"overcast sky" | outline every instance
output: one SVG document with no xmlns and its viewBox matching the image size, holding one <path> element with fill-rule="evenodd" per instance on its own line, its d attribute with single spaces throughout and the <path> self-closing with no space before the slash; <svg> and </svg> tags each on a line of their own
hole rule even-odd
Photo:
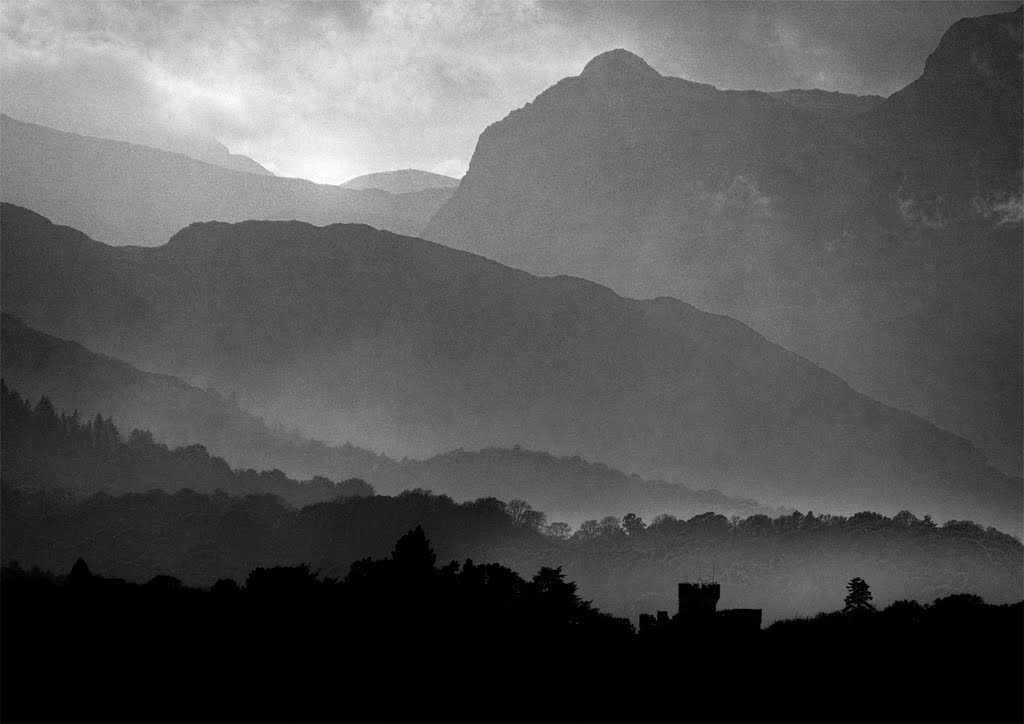
<svg viewBox="0 0 1024 724">
<path fill-rule="evenodd" d="M 1019 3 L 970 2 L 802 3 L 502 2 L 170 2 L 123 3 L 1 0 L 0 107 L 15 118 L 79 132 L 138 137 L 138 129 L 168 129 L 210 135 L 279 174 L 335 183 L 366 172 L 414 167 L 462 176 L 481 131 L 561 78 L 576 75 L 595 54 L 620 46 L 639 54 L 660 72 L 725 88 L 771 90 L 814 87 L 853 93 L 887 95 L 915 79 L 944 31 L 959 17 L 1014 10 Z"/>
</svg>

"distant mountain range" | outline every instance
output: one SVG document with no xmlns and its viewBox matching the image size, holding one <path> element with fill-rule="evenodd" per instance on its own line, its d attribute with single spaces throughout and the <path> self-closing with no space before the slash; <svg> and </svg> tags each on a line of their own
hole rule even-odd
<svg viewBox="0 0 1024 724">
<path fill-rule="evenodd" d="M 340 439 L 395 455 L 427 456 L 450 448 L 521 445 L 562 455 L 577 455 L 624 469 L 777 504 L 840 512 L 867 508 L 894 512 L 903 507 L 944 518 L 968 518 L 1018 532 L 1022 510 L 1022 483 L 991 468 L 969 442 L 857 393 L 838 378 L 727 317 L 705 313 L 672 298 L 633 301 L 594 283 L 570 277 L 539 278 L 468 253 L 359 225 L 313 226 L 298 222 L 194 223 L 157 248 L 109 247 L 24 209 L 4 204 L 0 213 L 0 290 L 3 309 L 35 327 L 143 367 L 236 395 L 242 407 L 321 439 Z"/>
<path fill-rule="evenodd" d="M 354 189 L 377 189 L 395 193 L 410 193 L 427 189 L 448 188 L 456 188 L 459 184 L 459 179 L 435 173 L 414 169 L 406 169 L 386 172 L 372 173 L 354 178 L 342 184 L 340 187 Z"/>
<path fill-rule="evenodd" d="M 22 121 L 77 135 L 130 143 L 183 155 L 210 164 L 238 171 L 273 177 L 273 173 L 248 156 L 230 152 L 226 146 L 215 139 L 202 133 L 185 131 L 137 120 L 115 127 L 90 121 L 84 118 L 51 118 L 45 117 L 23 118 Z"/>
<path fill-rule="evenodd" d="M 579 275 L 636 297 L 671 296 L 742 320 L 780 344 L 838 374 L 858 390 L 972 439 L 1003 471 L 1020 475 L 1024 418 L 1022 410 L 1022 112 L 1022 10 L 961 20 L 947 31 L 917 80 L 887 99 L 798 90 L 780 92 L 728 91 L 659 74 L 639 57 L 621 49 L 598 55 L 577 76 L 562 80 L 482 133 L 467 173 L 452 198 L 431 220 L 424 237 L 535 273 Z"/>
<path fill-rule="evenodd" d="M 86 231 L 92 236 L 111 244 L 151 246 L 161 244 L 182 227 L 197 220 L 296 219 L 322 224 L 342 221 L 359 222 L 404 233 L 419 233 L 432 215 L 452 193 L 452 189 L 434 188 L 407 194 L 395 194 L 377 190 L 358 191 L 296 179 L 232 170 L 183 155 L 138 145 L 62 132 L 2 116 L 0 120 L 0 197 Z"/>
<path fill-rule="evenodd" d="M 686 517 L 710 511 L 726 515 L 778 514 L 785 511 L 763 507 L 752 501 L 659 481 L 647 481 L 600 464 L 523 449 L 457 450 L 424 460 L 396 460 L 350 445 L 329 445 L 273 428 L 213 391 L 199 389 L 170 376 L 144 372 L 119 360 L 92 352 L 81 345 L 33 330 L 16 318 L 0 314 L 0 346 L 3 350 L 3 379 L 7 385 L 33 402 L 45 395 L 59 412 L 78 411 L 84 421 L 98 414 L 110 417 L 126 436 L 134 429 L 149 430 L 157 441 L 173 446 L 201 444 L 239 469 L 278 470 L 301 481 L 321 477 L 337 480 L 360 478 L 372 482 L 378 492 L 396 494 L 406 489 L 425 488 L 461 501 L 493 496 L 504 500 L 523 498 L 555 519 L 577 524 L 584 519 L 635 513 L 650 519 L 662 513 Z M 294 502 L 305 489 L 284 485 L 285 499 Z M 189 480 L 176 480 L 173 488 L 194 487 Z M 331 492 L 326 489 L 305 491 L 306 497 Z"/>
</svg>

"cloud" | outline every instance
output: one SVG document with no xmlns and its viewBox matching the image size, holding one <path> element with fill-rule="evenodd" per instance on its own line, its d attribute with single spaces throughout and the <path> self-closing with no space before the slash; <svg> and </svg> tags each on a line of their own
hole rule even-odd
<svg viewBox="0 0 1024 724">
<path fill-rule="evenodd" d="M 137 126 L 155 126 L 211 135 L 283 174 L 334 182 L 383 168 L 416 166 L 429 169 L 467 155 L 483 127 L 527 101 L 605 47 L 599 37 L 582 43 L 534 2 L 202 3 L 12 2 L 2 4 L 3 105 L 14 116 L 79 132 L 128 135 Z"/>
<path fill-rule="evenodd" d="M 759 189 L 755 180 L 743 175 L 736 175 L 728 187 L 710 195 L 710 203 L 717 213 L 726 210 L 732 211 L 740 209 L 752 212 L 765 213 L 769 210 L 771 199 Z"/>
<path fill-rule="evenodd" d="M 1024 223 L 1024 195 L 997 194 L 990 198 L 975 197 L 972 201 L 972 209 L 979 215 L 986 219 L 994 220 L 996 226 Z"/>
</svg>

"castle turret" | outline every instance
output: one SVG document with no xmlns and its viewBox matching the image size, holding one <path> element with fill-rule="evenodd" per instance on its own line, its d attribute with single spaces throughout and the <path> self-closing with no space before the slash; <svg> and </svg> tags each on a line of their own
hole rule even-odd
<svg viewBox="0 0 1024 724">
<path fill-rule="evenodd" d="M 693 620 L 700 619 L 709 619 L 715 616 L 717 605 L 720 598 L 720 583 L 678 583 L 678 601 L 679 605 L 678 616 L 683 619 Z"/>
</svg>

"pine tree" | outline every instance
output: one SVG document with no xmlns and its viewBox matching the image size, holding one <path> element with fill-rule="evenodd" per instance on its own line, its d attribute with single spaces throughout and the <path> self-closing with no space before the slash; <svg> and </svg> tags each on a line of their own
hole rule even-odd
<svg viewBox="0 0 1024 724">
<path fill-rule="evenodd" d="M 862 613 L 876 610 L 871 601 L 873 597 L 870 591 L 869 585 L 861 577 L 855 577 L 849 581 L 846 587 L 848 592 L 844 600 L 844 613 Z"/>
</svg>

